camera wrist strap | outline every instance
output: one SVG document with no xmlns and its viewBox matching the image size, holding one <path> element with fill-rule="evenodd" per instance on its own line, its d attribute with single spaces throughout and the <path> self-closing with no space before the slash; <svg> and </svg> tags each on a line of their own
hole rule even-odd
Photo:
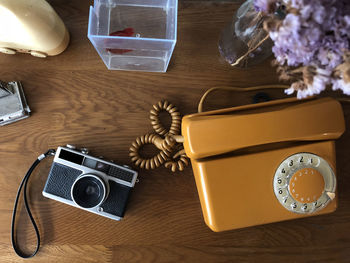
<svg viewBox="0 0 350 263">
<path fill-rule="evenodd" d="M 39 164 L 41 160 L 45 159 L 47 157 L 55 154 L 55 150 L 51 149 L 45 153 L 39 156 L 32 165 L 22 180 L 18 189 L 14 205 L 11 227 L 11 239 L 13 248 L 17 255 L 23 258 L 30 258 L 34 256 L 35 256 L 39 249 L 40 245 L 40 234 L 38 228 L 29 208 L 27 193 L 27 186 L 30 176 L 35 168 Z M 17 210 L 18 203 L 21 192 L 21 191 L 24 185 L 23 198 L 24 196 L 24 204 L 28 215 L 34 228 L 37 239 L 37 243 L 35 251 L 32 254 L 28 255 L 22 252 L 20 248 L 18 246 L 16 241 L 15 228 L 15 222 Z"/>
</svg>

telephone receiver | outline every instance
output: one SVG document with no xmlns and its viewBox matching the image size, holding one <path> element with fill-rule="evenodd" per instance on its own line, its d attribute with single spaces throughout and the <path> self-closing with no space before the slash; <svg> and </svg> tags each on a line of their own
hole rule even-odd
<svg viewBox="0 0 350 263">
<path fill-rule="evenodd" d="M 68 45 L 69 41 L 69 34 L 64 24 L 53 8 L 44 0 L 1 0 L 0 5 L 0 52 L 8 54 L 16 54 L 16 52 L 29 53 L 34 56 L 43 58 L 47 56 L 52 56 L 57 55 L 64 51 Z"/>
<path fill-rule="evenodd" d="M 345 132 L 345 123 L 341 105 L 337 100 L 330 98 L 315 98 L 300 100 L 289 98 L 262 103 L 212 111 L 184 116 L 182 124 L 182 134 L 184 138 L 184 148 L 187 155 L 191 160 L 193 170 L 205 222 L 214 231 L 221 231 L 329 213 L 335 211 L 337 206 L 335 141 Z"/>
</svg>

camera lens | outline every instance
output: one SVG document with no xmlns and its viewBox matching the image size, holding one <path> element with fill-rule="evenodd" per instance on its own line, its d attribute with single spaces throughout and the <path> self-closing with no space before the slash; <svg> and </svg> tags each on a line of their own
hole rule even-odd
<svg viewBox="0 0 350 263">
<path fill-rule="evenodd" d="M 96 176 L 92 175 L 87 175 L 81 177 L 76 180 L 72 187 L 72 197 L 75 203 L 80 206 L 84 208 L 91 208 L 96 206 L 100 204 L 104 199 L 106 191 L 103 181 Z"/>
</svg>

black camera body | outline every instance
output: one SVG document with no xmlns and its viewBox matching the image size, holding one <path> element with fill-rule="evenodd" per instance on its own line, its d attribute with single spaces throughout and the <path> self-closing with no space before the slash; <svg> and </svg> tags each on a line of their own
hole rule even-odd
<svg viewBox="0 0 350 263">
<path fill-rule="evenodd" d="M 58 147 L 43 192 L 44 196 L 85 210 L 91 212 L 116 220 L 121 220 L 124 215 L 129 195 L 137 180 L 137 172 L 127 167 L 118 165 L 89 155 L 87 149 L 76 150 L 74 146 L 69 145 L 66 147 Z"/>
</svg>

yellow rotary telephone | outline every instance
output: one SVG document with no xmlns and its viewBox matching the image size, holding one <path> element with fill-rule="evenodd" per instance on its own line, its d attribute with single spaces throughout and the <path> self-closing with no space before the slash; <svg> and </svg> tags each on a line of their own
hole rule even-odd
<svg viewBox="0 0 350 263">
<path fill-rule="evenodd" d="M 187 163 L 186 157 L 190 158 L 205 222 L 214 231 L 221 231 L 334 212 L 337 206 L 335 141 L 345 132 L 345 124 L 341 104 L 334 98 L 312 98 L 301 100 L 290 98 L 206 112 L 202 112 L 203 101 L 214 88 L 204 94 L 198 108 L 198 113 L 185 116 L 182 120 L 182 137 L 178 133 L 177 127 L 175 134 L 163 132 L 164 139 L 157 135 L 148 135 L 139 138 L 132 144 L 130 156 L 135 163 L 143 168 L 155 168 L 161 162 L 171 162 L 173 147 L 177 143 L 183 143 L 184 151 L 179 152 L 183 164 Z M 140 158 L 137 150 L 145 143 L 154 143 L 161 151 L 168 150 L 168 152 L 147 160 Z M 164 107 L 160 102 L 151 112 L 151 119 L 157 132 L 165 129 L 159 125 L 159 120 L 152 115 L 162 110 L 171 109 L 167 103 Z M 224 88 L 231 90 L 249 91 L 267 88 L 285 88 L 285 86 L 264 86 L 245 89 L 233 88 Z M 173 118 L 177 124 L 181 121 L 176 109 Z M 184 165 L 178 165 L 182 170 Z M 160 160 L 163 154 L 164 160 Z"/>
<path fill-rule="evenodd" d="M 344 118 L 341 106 L 337 100 L 330 98 L 299 100 L 292 98 L 201 113 L 185 116 L 182 123 L 182 134 L 184 138 L 184 149 L 191 161 L 205 221 L 210 228 L 215 231 L 221 231 L 304 217 L 329 213 L 335 211 L 337 204 L 336 183 L 335 140 L 341 136 L 345 130 Z"/>
</svg>

